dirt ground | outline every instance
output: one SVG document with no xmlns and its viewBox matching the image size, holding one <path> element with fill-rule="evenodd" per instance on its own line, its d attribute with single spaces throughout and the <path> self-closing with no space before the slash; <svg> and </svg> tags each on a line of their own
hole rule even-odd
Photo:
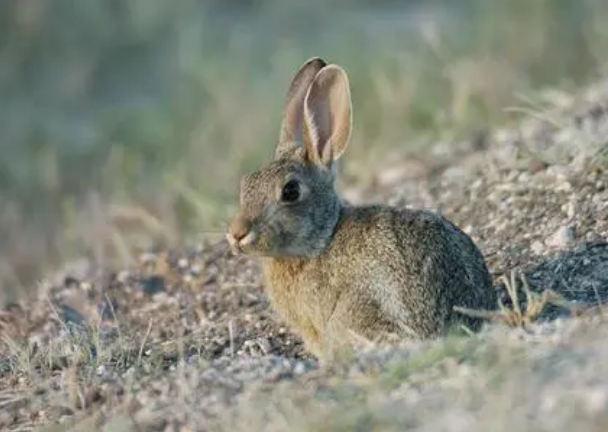
<svg viewBox="0 0 608 432">
<path fill-rule="evenodd" d="M 44 430 L 162 431 L 307 430 L 368 431 L 416 430 L 451 431 L 501 430 L 544 431 L 608 431 L 608 329 L 601 308 L 576 318 L 568 308 L 545 307 L 535 323 L 523 329 L 492 322 L 480 334 L 368 350 L 339 365 L 325 368 L 303 350 L 300 339 L 278 320 L 266 301 L 258 266 L 248 258 L 232 256 L 224 242 L 168 251 L 148 251 L 132 269 L 102 268 L 85 260 L 72 263 L 42 282 L 35 297 L 0 310 L 0 428 L 9 431 Z M 440 211 L 472 235 L 486 257 L 504 304 L 513 307 L 502 277 L 520 271 L 537 294 L 549 289 L 580 305 L 599 305 L 608 297 L 608 84 L 606 80 L 575 95 L 551 94 L 552 107 L 507 129 L 482 133 L 463 143 L 439 143 L 427 152 L 416 156 L 386 155 L 391 164 L 377 167 L 372 180 L 342 190 L 349 202 L 383 202 L 398 206 L 423 207 Z M 347 175 L 357 177 L 357 166 L 352 163 Z M 527 305 L 521 290 L 522 308 Z"/>
</svg>

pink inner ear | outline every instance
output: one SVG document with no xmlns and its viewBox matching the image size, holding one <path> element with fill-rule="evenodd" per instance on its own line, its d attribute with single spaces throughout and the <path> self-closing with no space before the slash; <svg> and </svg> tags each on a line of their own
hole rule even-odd
<svg viewBox="0 0 608 432">
<path fill-rule="evenodd" d="M 316 109 L 318 114 L 316 118 L 317 122 L 318 140 L 319 147 L 318 151 L 323 160 L 326 153 L 331 146 L 330 138 L 331 130 L 331 121 L 328 102 L 323 99 L 318 101 Z"/>
<path fill-rule="evenodd" d="M 328 167 L 332 165 L 334 155 L 340 156 L 344 151 L 348 142 L 352 120 L 351 107 L 348 79 L 345 72 L 337 66 L 331 65 L 322 69 L 317 74 L 307 92 L 305 103 L 304 118 L 307 132 L 305 141 L 307 150 L 316 161 Z"/>
<path fill-rule="evenodd" d="M 329 167 L 333 159 L 333 153 L 332 148 L 331 137 L 328 138 L 328 139 L 324 141 L 321 145 L 320 154 L 321 160 Z"/>
<path fill-rule="evenodd" d="M 332 144 L 331 140 L 332 122 L 331 114 L 329 110 L 329 104 L 327 100 L 314 97 L 308 100 L 308 104 L 306 108 L 308 122 L 307 123 L 312 144 L 321 162 L 329 167 L 332 160 Z"/>
</svg>

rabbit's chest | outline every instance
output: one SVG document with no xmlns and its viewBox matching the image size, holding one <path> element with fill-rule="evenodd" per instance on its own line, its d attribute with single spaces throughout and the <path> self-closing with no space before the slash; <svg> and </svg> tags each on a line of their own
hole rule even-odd
<svg viewBox="0 0 608 432">
<path fill-rule="evenodd" d="M 274 268 L 270 267 L 265 270 L 267 294 L 273 306 L 285 320 L 301 328 L 311 327 L 318 332 L 323 330 L 324 324 L 333 308 L 333 300 L 330 295 L 330 290 L 323 289 L 323 280 L 308 274 L 304 271 L 287 271 L 283 268 Z"/>
</svg>

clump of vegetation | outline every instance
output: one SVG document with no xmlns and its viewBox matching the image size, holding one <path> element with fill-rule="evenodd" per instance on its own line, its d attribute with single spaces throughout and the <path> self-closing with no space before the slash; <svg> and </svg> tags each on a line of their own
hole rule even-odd
<svg viewBox="0 0 608 432">
<path fill-rule="evenodd" d="M 580 316 L 586 313 L 596 313 L 601 312 L 601 305 L 584 305 L 566 300 L 563 296 L 551 289 L 545 289 L 539 294 L 532 291 L 524 274 L 519 275 L 522 282 L 522 286 L 525 297 L 525 301 L 523 309 L 520 302 L 516 271 L 512 271 L 510 280 L 505 274 L 500 278 L 504 285 L 512 307 L 506 306 L 504 302 L 499 298 L 497 311 L 478 310 L 461 307 L 453 308 L 458 312 L 470 316 L 486 319 L 504 324 L 513 327 L 524 327 L 529 326 L 535 322 L 541 315 L 546 306 L 553 305 L 567 309 L 574 316 Z"/>
</svg>

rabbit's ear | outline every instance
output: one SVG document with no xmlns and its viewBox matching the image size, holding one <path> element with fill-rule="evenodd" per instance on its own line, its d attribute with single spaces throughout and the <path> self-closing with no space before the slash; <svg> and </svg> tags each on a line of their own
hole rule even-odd
<svg viewBox="0 0 608 432">
<path fill-rule="evenodd" d="M 315 76 L 326 64 L 324 60 L 318 57 L 312 57 L 303 64 L 293 78 L 288 91 L 286 100 L 286 104 L 283 115 L 278 146 L 275 151 L 275 157 L 279 157 L 283 152 L 289 150 L 294 146 L 300 145 L 302 138 L 302 124 L 304 100 L 308 90 Z"/>
<path fill-rule="evenodd" d="M 307 155 L 310 159 L 328 168 L 332 168 L 333 163 L 343 154 L 348 145 L 352 127 L 352 107 L 349 81 L 346 72 L 340 67 L 336 65 L 328 65 L 317 74 L 306 95 L 304 106 L 304 143 L 306 147 Z"/>
</svg>

